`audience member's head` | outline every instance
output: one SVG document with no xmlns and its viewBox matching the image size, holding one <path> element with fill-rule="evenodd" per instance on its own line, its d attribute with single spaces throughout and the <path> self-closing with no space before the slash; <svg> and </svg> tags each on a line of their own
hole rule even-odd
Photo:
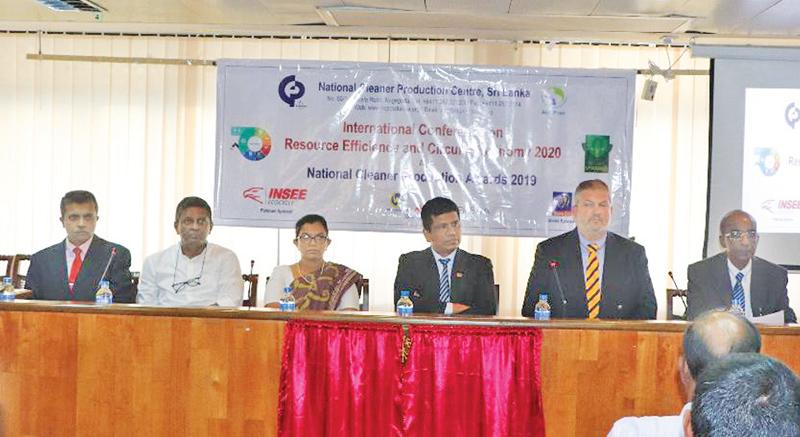
<svg viewBox="0 0 800 437">
<path fill-rule="evenodd" d="M 729 355 L 710 364 L 698 378 L 695 395 L 689 419 L 685 419 L 684 425 L 686 436 L 705 437 L 717 436 L 722 437 L 746 436 L 751 437 L 793 437 L 800 436 L 800 393 L 797 379 L 790 369 L 775 359 L 754 353 L 741 353 Z"/>
<path fill-rule="evenodd" d="M 421 212 L 421 216 L 423 224 L 423 233 L 427 241 L 431 243 L 431 248 L 440 255 L 445 256 L 457 249 L 460 243 L 461 232 L 460 221 L 460 215 L 458 207 L 452 200 L 441 197 L 436 197 L 426 202 L 423 206 Z"/>
<path fill-rule="evenodd" d="M 754 255 L 756 251 L 759 239 L 756 221 L 751 215 L 744 211 L 740 210 L 734 210 L 727 213 L 720 222 L 720 235 L 719 237 L 721 246 L 726 249 L 728 259 L 739 269 L 743 269 Z"/>
<path fill-rule="evenodd" d="M 579 233 L 590 240 L 596 241 L 604 237 L 609 225 L 612 208 L 609 189 L 606 183 L 598 179 L 582 181 L 576 188 L 575 193 L 575 200 L 572 213 L 577 228 Z"/>
<path fill-rule="evenodd" d="M 761 344 L 760 334 L 755 326 L 740 314 L 719 310 L 713 310 L 702 314 L 689 325 L 684 334 L 683 343 L 683 356 L 691 377 L 696 380 L 702 371 L 712 362 L 731 353 L 744 352 L 760 352 Z"/>
<path fill-rule="evenodd" d="M 82 190 L 74 190 L 66 193 L 62 198 L 60 204 L 60 209 L 61 215 L 60 220 L 67 233 L 67 238 L 69 242 L 76 246 L 81 245 L 93 237 L 98 218 L 98 206 L 95 197 L 91 192 Z"/>
</svg>

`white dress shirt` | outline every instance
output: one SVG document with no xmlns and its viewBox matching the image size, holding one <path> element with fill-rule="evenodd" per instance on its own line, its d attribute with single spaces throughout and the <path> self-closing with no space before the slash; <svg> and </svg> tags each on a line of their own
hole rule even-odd
<svg viewBox="0 0 800 437">
<path fill-rule="evenodd" d="M 730 281 L 731 281 L 731 291 L 735 287 L 736 281 L 736 276 L 739 272 L 743 273 L 742 284 L 744 292 L 745 302 L 745 316 L 749 318 L 753 317 L 751 298 L 751 286 L 752 258 L 742 270 L 738 270 L 728 258 L 727 263 Z"/>
<path fill-rule="evenodd" d="M 678 416 L 655 416 L 633 417 L 625 417 L 620 419 L 615 422 L 607 437 L 684 437 L 683 422 L 683 418 L 686 413 L 691 410 L 692 403 L 688 402 L 682 409 Z"/>
<path fill-rule="evenodd" d="M 266 285 L 265 298 L 265 305 L 271 303 L 279 303 L 285 287 L 290 287 L 294 280 L 290 265 L 280 265 L 275 267 Z M 359 298 L 357 288 L 354 283 L 344 292 L 335 310 L 359 308 Z"/>
<path fill-rule="evenodd" d="M 79 247 L 81 250 L 80 257 L 81 255 L 81 261 L 84 261 L 89 248 L 93 239 L 93 235 L 85 242 L 79 246 L 76 246 L 69 241 L 69 239 L 65 239 L 65 246 L 67 273 L 68 277 L 70 272 L 72 264 L 75 258 L 75 254 L 74 251 L 75 247 Z"/>
<path fill-rule="evenodd" d="M 447 266 L 449 275 L 451 279 L 450 286 L 450 295 L 452 301 L 452 276 L 454 265 L 454 260 L 457 250 L 452 251 L 451 253 L 443 257 L 439 255 L 436 251 L 431 248 L 431 250 L 435 259 L 435 264 L 437 267 L 439 278 L 441 278 L 444 267 L 440 261 L 440 260 L 445 259 L 449 259 L 449 262 Z M 453 305 L 451 301 L 447 301 L 444 314 L 449 315 L 453 314 Z"/>
<path fill-rule="evenodd" d="M 209 242 L 203 252 L 193 258 L 183 255 L 179 243 L 150 256 L 145 260 L 138 287 L 137 303 L 144 305 L 179 307 L 180 306 L 241 306 L 243 295 L 243 282 L 240 265 L 237 256 L 230 250 Z M 198 285 L 176 285 L 181 288 L 177 293 L 173 286 L 198 277 Z"/>
</svg>

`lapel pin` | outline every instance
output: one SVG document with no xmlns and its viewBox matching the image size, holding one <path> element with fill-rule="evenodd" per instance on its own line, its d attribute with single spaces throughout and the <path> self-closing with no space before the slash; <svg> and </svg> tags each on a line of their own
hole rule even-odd
<svg viewBox="0 0 800 437">
<path fill-rule="evenodd" d="M 455 277 L 458 278 L 462 278 L 464 276 L 463 272 L 458 271 L 456 272 L 455 273 Z"/>
</svg>

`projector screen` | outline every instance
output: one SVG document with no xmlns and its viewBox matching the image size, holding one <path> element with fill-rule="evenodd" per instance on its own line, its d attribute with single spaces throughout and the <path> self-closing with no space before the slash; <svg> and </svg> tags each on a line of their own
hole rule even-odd
<svg viewBox="0 0 800 437">
<path fill-rule="evenodd" d="M 726 212 L 735 209 L 743 209 L 755 217 L 761 237 L 756 255 L 795 270 L 800 268 L 800 76 L 800 49 L 749 48 L 715 48 L 695 49 L 695 55 L 712 57 L 712 86 L 711 143 L 706 242 L 703 256 L 710 256 L 722 250 L 719 244 L 719 221 Z"/>
</svg>

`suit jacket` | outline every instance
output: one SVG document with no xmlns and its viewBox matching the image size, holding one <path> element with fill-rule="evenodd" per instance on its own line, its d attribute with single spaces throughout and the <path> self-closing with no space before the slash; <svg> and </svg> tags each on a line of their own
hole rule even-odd
<svg viewBox="0 0 800 437">
<path fill-rule="evenodd" d="M 732 299 L 732 286 L 728 269 L 726 252 L 714 256 L 688 266 L 687 319 L 692 320 L 700 314 L 707 310 L 730 307 Z M 796 323 L 796 315 L 789 305 L 787 290 L 788 274 L 784 268 L 757 257 L 753 257 L 750 283 L 751 307 L 754 316 L 761 316 L 783 310 L 785 323 Z"/>
<path fill-rule="evenodd" d="M 84 258 L 81 269 L 74 285 L 74 298 L 70 297 L 68 285 L 68 271 L 66 263 L 66 240 L 42 250 L 32 255 L 27 275 L 25 287 L 33 291 L 33 299 L 55 300 L 94 301 L 96 291 L 104 269 L 109 259 L 112 247 L 116 247 L 117 252 L 109 267 L 106 277 L 110 282 L 114 303 L 135 303 L 135 292 L 129 271 L 131 260 L 130 252 L 123 246 L 103 240 L 95 235 Z"/>
<path fill-rule="evenodd" d="M 469 309 L 461 314 L 495 315 L 497 311 L 497 301 L 495 293 L 492 262 L 487 258 L 458 249 L 451 270 L 451 302 L 469 305 Z M 394 287 L 395 302 L 399 299 L 401 290 L 411 290 L 411 299 L 414 304 L 414 311 L 418 313 L 443 313 L 446 305 L 439 301 L 439 271 L 431 248 L 424 250 L 407 253 L 400 256 Z"/>
<path fill-rule="evenodd" d="M 537 247 L 534 263 L 529 278 L 522 310 L 522 316 L 532 317 L 539 293 L 548 293 L 550 297 L 551 315 L 555 318 L 586 318 L 588 314 L 587 302 L 585 290 L 585 275 L 581 256 L 579 236 L 577 228 L 571 231 L 543 241 Z M 599 319 L 655 319 L 657 308 L 656 300 L 648 269 L 647 259 L 644 247 L 632 241 L 608 231 L 605 248 Z M 556 273 L 560 280 L 563 297 L 568 302 L 564 305 L 556 281 Z M 557 261 L 560 265 L 553 270 L 548 266 L 551 261 Z"/>
</svg>

